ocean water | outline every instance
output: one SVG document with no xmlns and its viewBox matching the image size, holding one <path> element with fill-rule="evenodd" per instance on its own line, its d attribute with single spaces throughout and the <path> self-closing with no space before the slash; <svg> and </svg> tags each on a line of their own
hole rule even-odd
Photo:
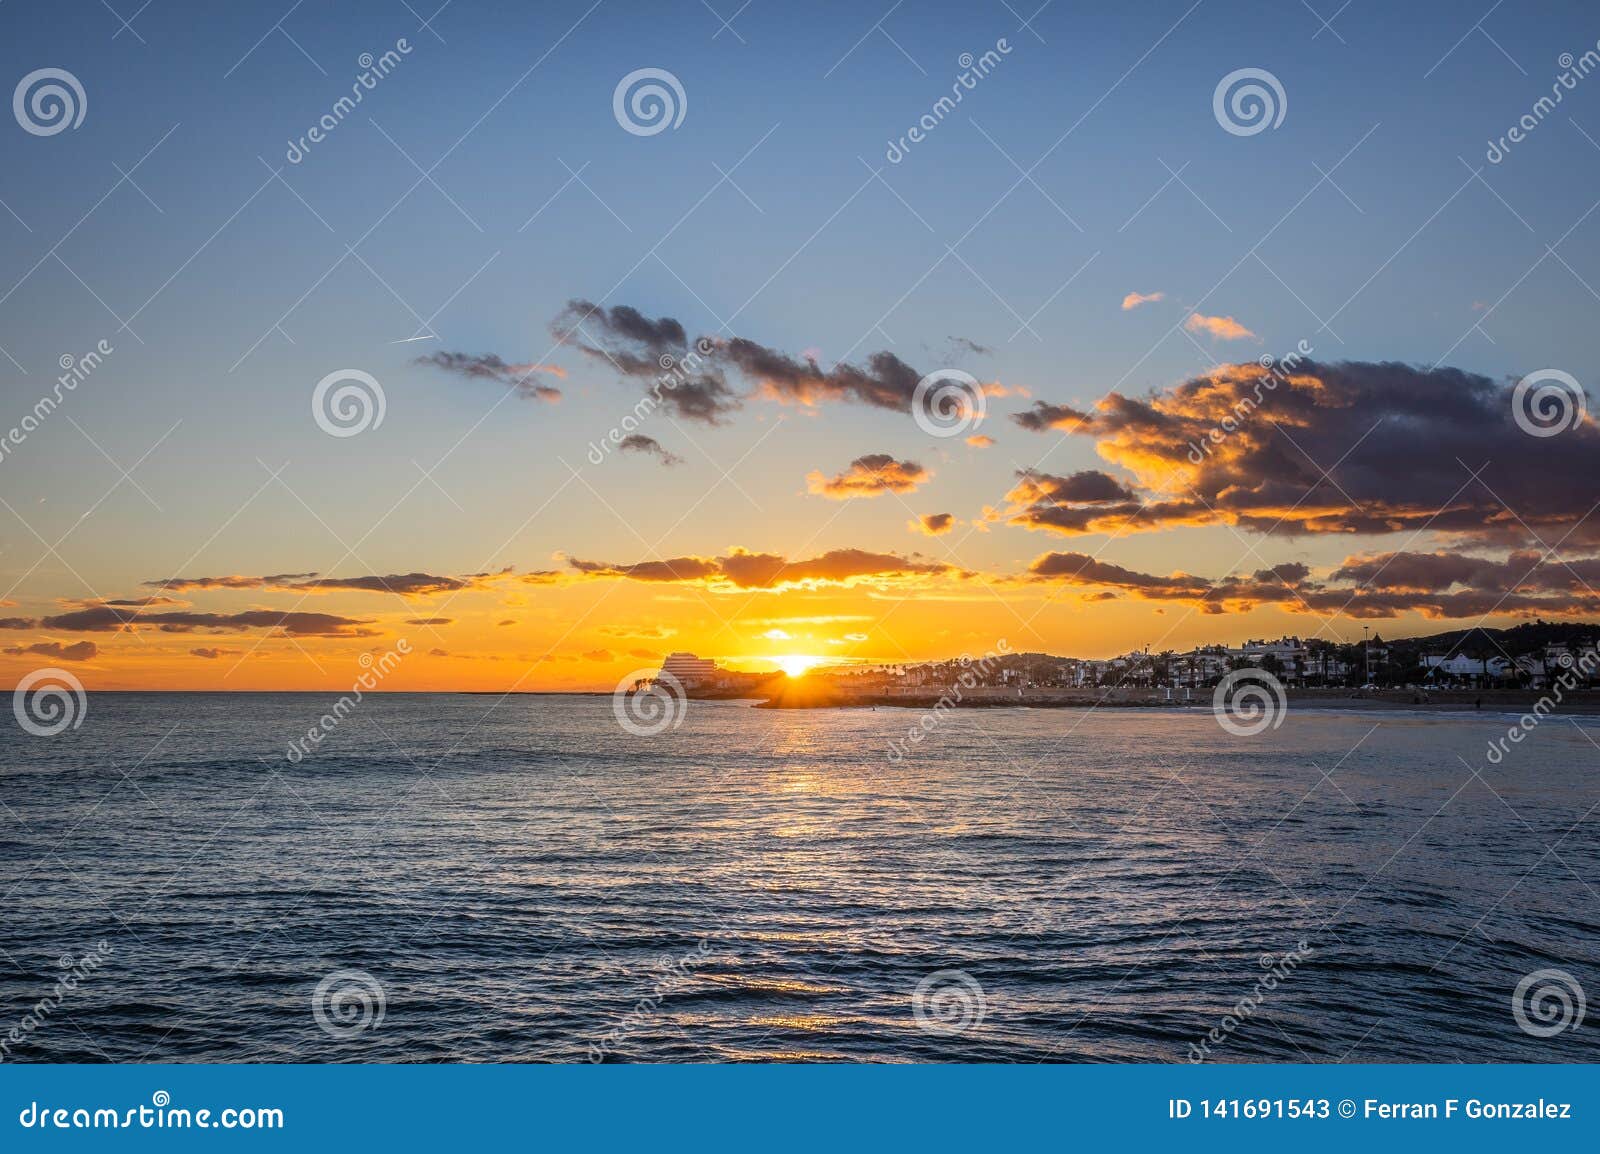
<svg viewBox="0 0 1600 1154">
<path fill-rule="evenodd" d="M 1280 728 L 1247 738 L 1226 733 L 1208 712 L 987 709 L 948 713 L 898 762 L 885 749 L 922 715 L 910 710 L 767 711 L 736 702 L 692 702 L 678 728 L 650 737 L 624 732 L 607 697 L 392 695 L 370 698 L 297 764 L 284 754 L 333 701 L 328 695 L 92 695 L 80 727 L 47 739 L 0 726 L 0 1040 L 10 1061 L 742 1061 L 747 1060 L 1188 1061 L 1204 1041 L 1209 1061 L 1592 1061 L 1600 1058 L 1597 1023 L 1541 1037 L 1519 1025 L 1517 986 L 1530 974 L 1520 1017 L 1539 1030 L 1582 990 L 1600 1004 L 1600 719 L 1547 719 L 1496 766 L 1484 754 L 1514 718 L 1291 710 Z"/>
</svg>

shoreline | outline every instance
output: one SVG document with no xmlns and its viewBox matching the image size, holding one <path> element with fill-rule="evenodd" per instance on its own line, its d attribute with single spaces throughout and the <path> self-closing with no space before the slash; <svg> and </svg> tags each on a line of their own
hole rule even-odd
<svg viewBox="0 0 1600 1154">
<path fill-rule="evenodd" d="M 1094 692 L 1067 690 L 979 691 L 950 689 L 911 694 L 843 694 L 835 692 L 807 692 L 793 685 L 784 693 L 756 703 L 758 709 L 900 708 L 918 710 L 961 708 L 1091 709 L 1095 708 L 1150 709 L 1180 712 L 1212 709 L 1211 690 L 1191 690 L 1187 701 L 1177 689 L 1170 700 L 1165 689 L 1122 689 Z M 1541 690 L 1430 690 L 1424 700 L 1420 691 L 1403 690 L 1355 691 L 1347 689 L 1290 689 L 1286 691 L 1287 707 L 1337 711 L 1490 714 L 1527 714 L 1541 701 L 1554 704 L 1553 713 L 1600 716 L 1600 691 L 1568 692 L 1559 704 Z"/>
</svg>

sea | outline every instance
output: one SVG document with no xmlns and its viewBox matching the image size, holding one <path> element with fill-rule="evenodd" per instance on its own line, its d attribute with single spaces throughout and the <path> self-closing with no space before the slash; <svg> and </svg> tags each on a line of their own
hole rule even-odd
<svg viewBox="0 0 1600 1154">
<path fill-rule="evenodd" d="M 1231 733 L 1206 709 L 760 709 L 747 702 L 680 701 L 645 722 L 607 696 L 382 694 L 333 713 L 336 694 L 93 694 L 53 737 L 0 723 L 0 1061 L 70 1062 L 1403 1062 L 1600 1061 L 1600 719 L 1289 709 L 1256 734 Z"/>
</svg>

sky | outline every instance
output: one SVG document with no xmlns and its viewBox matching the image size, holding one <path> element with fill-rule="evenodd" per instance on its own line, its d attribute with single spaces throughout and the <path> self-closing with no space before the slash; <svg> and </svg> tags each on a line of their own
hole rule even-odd
<svg viewBox="0 0 1600 1154">
<path fill-rule="evenodd" d="M 1600 441 L 1585 391 L 1600 369 L 1600 76 L 1600 22 L 1589 5 L 1158 2 L 1136 5 L 972 3 L 488 2 L 73 3 L 0 4 L 0 74 L 18 95 L 0 128 L 0 684 L 61 664 L 92 689 L 345 689 L 376 655 L 405 648 L 384 689 L 610 689 L 682 649 L 752 669 L 798 653 L 847 663 L 925 660 L 998 648 L 1092 657 L 1291 634 L 1341 640 L 1600 615 Z M 27 97 L 53 83 L 72 105 L 64 122 Z M 663 362 L 693 368 L 663 388 Z"/>
</svg>

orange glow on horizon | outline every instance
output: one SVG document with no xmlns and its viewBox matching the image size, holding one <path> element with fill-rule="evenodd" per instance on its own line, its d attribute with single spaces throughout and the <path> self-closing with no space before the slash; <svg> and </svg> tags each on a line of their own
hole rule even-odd
<svg viewBox="0 0 1600 1154">
<path fill-rule="evenodd" d="M 821 664 L 827 659 L 818 655 L 793 654 L 777 656 L 770 659 L 789 677 L 794 678 L 803 677 L 807 672 Z"/>
</svg>

